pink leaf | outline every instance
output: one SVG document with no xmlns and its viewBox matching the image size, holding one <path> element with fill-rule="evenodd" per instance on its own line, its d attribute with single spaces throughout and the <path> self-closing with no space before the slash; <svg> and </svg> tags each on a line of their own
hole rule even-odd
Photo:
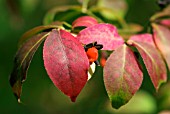
<svg viewBox="0 0 170 114">
<path fill-rule="evenodd" d="M 160 85 L 161 85 L 162 82 L 166 82 L 167 79 L 166 68 L 165 64 L 160 54 L 156 48 L 151 44 L 153 43 L 144 42 L 147 40 L 136 41 L 138 40 L 135 40 L 132 36 L 132 39 L 128 40 L 128 44 L 132 45 L 137 48 L 142 57 L 147 70 L 150 76 L 151 80 L 153 84 L 156 89 L 157 90 L 158 90 Z M 141 36 L 139 34 L 139 40 Z M 137 36 L 136 37 L 137 39 Z"/>
<path fill-rule="evenodd" d="M 141 42 L 147 43 L 155 47 L 155 46 L 152 35 L 147 33 L 143 34 L 140 34 L 131 36 L 130 39 L 131 40 Z"/>
<path fill-rule="evenodd" d="M 69 96 L 73 102 L 77 99 L 76 98 L 86 83 L 88 78 L 87 73 L 89 66 L 89 62 L 83 47 L 80 42 L 77 41 L 70 33 L 63 30 L 61 30 L 59 31 L 54 29 L 50 34 L 46 40 L 44 45 L 43 54 L 44 64 L 47 72 L 49 76 L 55 85 L 56 86 L 65 94 Z"/>
<path fill-rule="evenodd" d="M 114 108 L 118 108 L 123 105 L 127 103 L 132 97 L 140 87 L 143 79 L 143 75 L 139 67 L 135 57 L 134 54 L 130 48 L 125 45 L 122 45 L 122 46 L 115 50 L 110 56 L 107 60 L 104 69 L 104 83 L 108 94 Z"/>
<path fill-rule="evenodd" d="M 164 19 L 160 21 L 160 25 L 161 24 L 165 26 L 170 27 L 170 19 Z"/>
<path fill-rule="evenodd" d="M 114 50 L 120 46 L 123 45 L 124 41 L 121 36 L 120 37 L 117 31 L 117 28 L 114 26 L 110 24 L 99 24 L 92 26 L 85 29 L 79 32 L 79 35 L 78 33 L 77 37 L 81 43 L 86 44 L 91 43 L 97 41 L 98 44 L 103 44 L 103 50 Z"/>
<path fill-rule="evenodd" d="M 152 24 L 153 30 L 154 34 L 153 32 L 155 42 L 157 46 L 161 52 L 168 65 L 168 66 L 170 70 L 170 30 L 167 28 L 163 26 L 155 24 Z"/>
<path fill-rule="evenodd" d="M 73 29 L 76 27 L 89 27 L 93 25 L 98 24 L 97 20 L 94 18 L 90 16 L 84 16 L 80 17 L 73 22 L 72 25 Z"/>
</svg>

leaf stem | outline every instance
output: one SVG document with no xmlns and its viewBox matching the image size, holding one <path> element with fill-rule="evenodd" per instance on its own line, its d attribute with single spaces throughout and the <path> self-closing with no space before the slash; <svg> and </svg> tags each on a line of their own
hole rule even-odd
<svg viewBox="0 0 170 114">
<path fill-rule="evenodd" d="M 63 21 L 63 25 L 66 25 L 67 27 L 72 28 L 72 25 L 68 24 L 70 23 L 64 22 Z"/>
<path fill-rule="evenodd" d="M 87 12 L 88 4 L 90 0 L 83 0 L 82 8 L 82 12 L 85 13 Z"/>
<path fill-rule="evenodd" d="M 117 18 L 119 22 L 123 28 L 128 28 L 128 26 L 125 20 L 122 18 L 118 16 L 117 17 Z"/>
</svg>

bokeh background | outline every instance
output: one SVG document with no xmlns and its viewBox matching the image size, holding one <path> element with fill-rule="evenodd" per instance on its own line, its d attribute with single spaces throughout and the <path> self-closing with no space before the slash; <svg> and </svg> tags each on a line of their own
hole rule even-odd
<svg viewBox="0 0 170 114">
<path fill-rule="evenodd" d="M 0 114 L 66 114 L 101 114 L 134 113 L 138 114 L 142 113 L 151 114 L 157 113 L 161 111 L 170 110 L 170 92 L 169 90 L 170 84 L 163 85 L 160 90 L 157 94 L 154 90 L 150 80 L 147 75 L 147 72 L 145 72 L 146 76 L 144 77 L 144 81 L 141 88 L 137 93 L 130 101 L 129 103 L 118 110 L 112 108 L 105 90 L 102 76 L 103 72 L 101 67 L 97 68 L 93 78 L 88 82 L 81 93 L 78 97 L 76 103 L 72 103 L 69 98 L 62 93 L 54 86 L 52 82 L 49 78 L 45 70 L 43 65 L 42 54 L 42 49 L 43 45 L 39 48 L 35 55 L 28 71 L 27 79 L 23 85 L 23 90 L 21 99 L 22 103 L 20 104 L 18 103 L 13 94 L 10 86 L 8 80 L 13 67 L 13 61 L 15 54 L 17 50 L 17 43 L 22 34 L 28 30 L 36 26 L 42 25 L 43 18 L 49 9 L 57 6 L 68 5 L 77 5 L 80 3 L 76 0 L 0 0 Z M 128 8 L 125 17 L 125 21 L 130 22 L 141 24 L 145 29 L 147 25 L 148 27 L 149 19 L 155 12 L 160 11 L 156 3 L 156 0 L 126 0 Z"/>
</svg>

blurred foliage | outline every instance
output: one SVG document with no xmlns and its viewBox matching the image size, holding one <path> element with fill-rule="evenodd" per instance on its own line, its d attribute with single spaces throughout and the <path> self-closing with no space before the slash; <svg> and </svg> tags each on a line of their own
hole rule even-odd
<svg viewBox="0 0 170 114">
<path fill-rule="evenodd" d="M 144 81 L 140 91 L 135 95 L 129 103 L 118 110 L 113 109 L 110 104 L 104 87 L 102 73 L 102 68 L 98 67 L 95 73 L 93 78 L 88 82 L 83 90 L 79 96 L 76 103 L 73 103 L 55 87 L 47 75 L 43 65 L 42 54 L 42 45 L 36 53 L 31 64 L 30 68 L 28 72 L 28 78 L 25 83 L 23 87 L 22 100 L 25 102 L 18 104 L 12 92 L 12 90 L 9 84 L 8 79 L 13 66 L 13 58 L 17 49 L 17 44 L 18 40 L 24 32 L 36 26 L 41 25 L 43 18 L 47 12 L 49 10 L 55 6 L 70 5 L 78 5 L 81 0 L 78 1 L 74 0 L 14 0 L 0 0 L 0 23 L 1 27 L 0 32 L 0 100 L 1 98 L 0 107 L 0 114 L 28 114 L 32 113 L 43 114 L 57 114 L 55 113 L 64 114 L 93 114 L 97 114 L 132 113 L 147 113 L 145 114 L 157 113 L 164 110 L 170 110 L 170 95 L 168 91 L 167 91 L 170 85 L 168 84 L 162 87 L 158 94 L 154 91 L 150 80 L 147 76 L 144 77 Z M 119 15 L 124 15 L 125 19 L 128 23 L 136 23 L 141 25 L 144 27 L 144 31 L 147 31 L 147 26 L 148 26 L 150 17 L 156 12 L 160 10 L 156 3 L 156 0 L 126 0 L 127 2 L 126 11 Z M 112 19 L 112 17 L 108 17 L 108 23 L 110 18 Z M 104 5 L 104 3 L 100 3 L 100 5 Z M 95 2 L 92 1 L 91 5 Z M 109 0 L 112 1 L 117 1 L 115 0 Z"/>
</svg>

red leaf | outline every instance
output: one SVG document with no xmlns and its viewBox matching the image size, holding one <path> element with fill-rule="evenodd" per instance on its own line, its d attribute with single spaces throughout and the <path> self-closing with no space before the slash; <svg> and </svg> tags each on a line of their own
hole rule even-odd
<svg viewBox="0 0 170 114">
<path fill-rule="evenodd" d="M 98 44 L 103 44 L 103 49 L 101 50 L 114 50 L 118 47 L 122 45 L 123 45 L 124 41 L 119 35 L 117 31 L 117 28 L 114 26 L 110 24 L 99 24 L 92 26 L 85 29 L 79 32 L 79 35 L 78 33 L 77 37 L 81 43 L 82 42 L 83 44 L 87 44 L 97 41 Z"/>
<path fill-rule="evenodd" d="M 157 46 L 161 52 L 167 63 L 170 70 L 170 30 L 167 28 L 163 26 L 155 24 L 152 24 L 153 29 L 154 33 L 153 36 L 154 34 L 154 39 Z"/>
<path fill-rule="evenodd" d="M 77 99 L 76 98 L 86 83 L 88 78 L 87 73 L 89 66 L 89 62 L 83 47 L 80 42 L 77 41 L 70 33 L 63 30 L 61 30 L 59 31 L 54 29 L 50 34 L 45 42 L 43 52 L 44 64 L 47 72 L 49 76 L 55 85 L 56 86 L 65 94 L 69 96 L 73 102 Z"/>
<path fill-rule="evenodd" d="M 156 89 L 157 90 L 158 90 L 160 85 L 161 85 L 162 82 L 166 82 L 167 78 L 166 67 L 164 62 L 160 54 L 156 48 L 151 44 L 153 43 L 147 42 L 146 43 L 144 39 L 140 41 L 137 41 L 137 35 L 135 40 L 132 36 L 133 39 L 128 40 L 128 44 L 132 45 L 137 48 L 142 57 L 147 70 L 150 76 L 151 80 L 153 84 Z M 138 38 L 139 40 L 141 36 L 139 34 Z M 149 38 L 148 36 L 147 38 Z"/>
<path fill-rule="evenodd" d="M 98 24 L 97 20 L 94 18 L 90 16 L 84 16 L 80 17 L 73 22 L 72 25 L 73 29 L 76 27 L 89 27 L 93 25 Z"/>
<path fill-rule="evenodd" d="M 123 45 L 114 51 L 107 60 L 104 69 L 104 83 L 108 94 L 114 108 L 118 108 L 125 104 L 129 101 L 139 88 L 141 85 L 143 79 L 143 75 L 139 67 L 133 52 L 132 51 L 132 50 L 125 45 Z"/>
</svg>

